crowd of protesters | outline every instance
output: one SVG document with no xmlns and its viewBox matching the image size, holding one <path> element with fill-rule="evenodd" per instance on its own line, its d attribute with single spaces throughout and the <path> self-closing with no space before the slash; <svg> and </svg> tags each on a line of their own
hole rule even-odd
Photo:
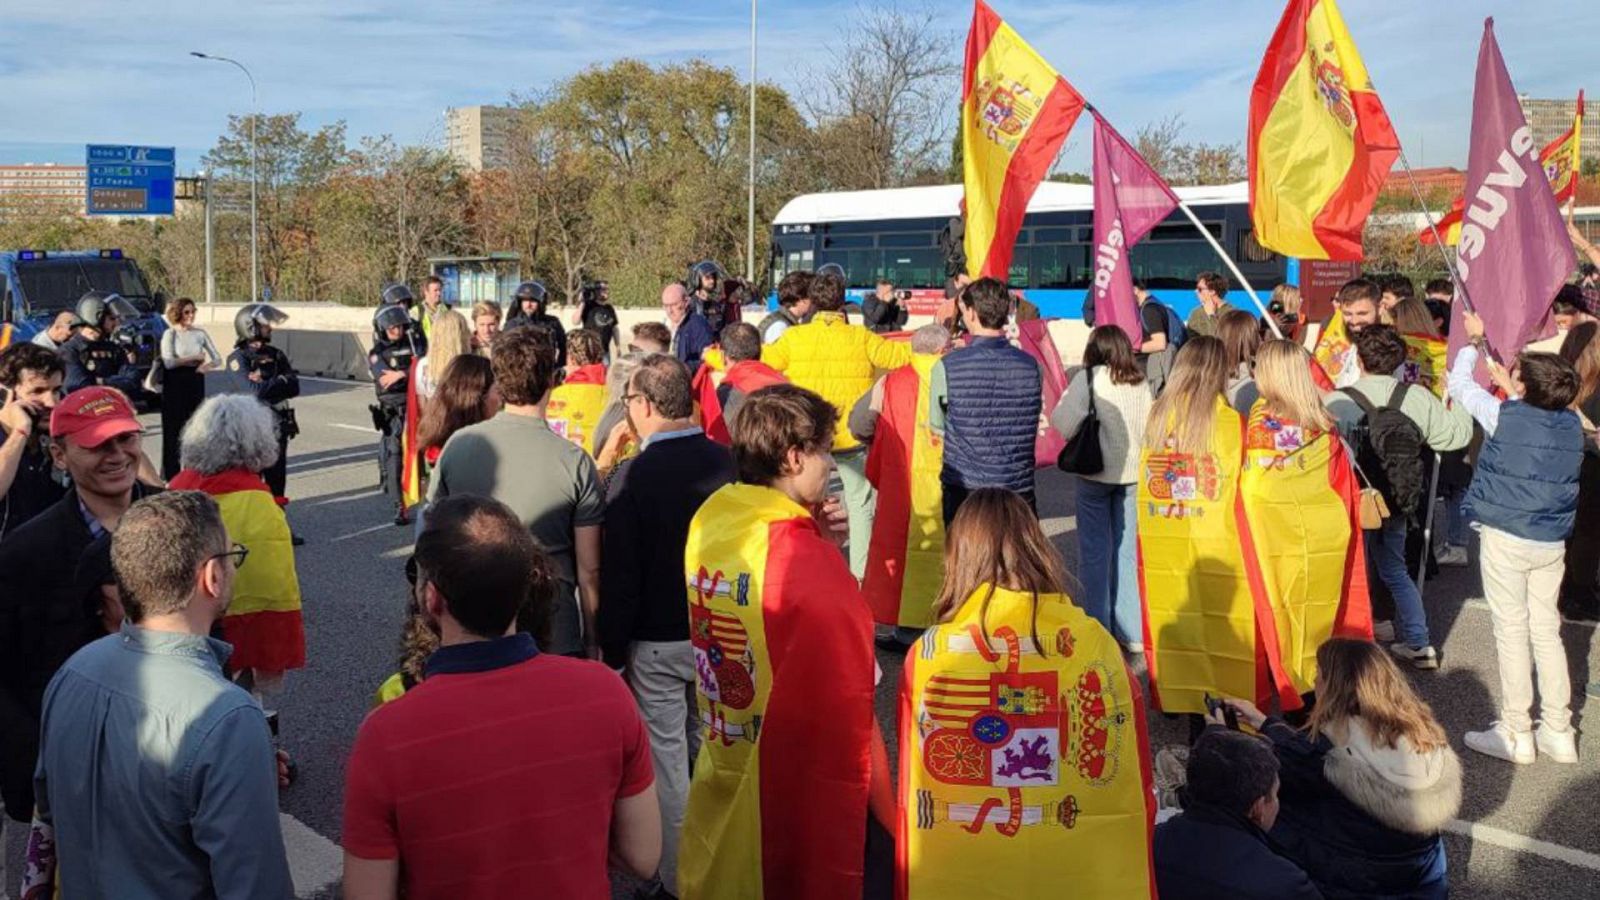
<svg viewBox="0 0 1600 900">
<path fill-rule="evenodd" d="M 1450 885 L 1440 831 L 1461 806 L 1462 762 L 1403 670 L 1441 667 L 1410 561 L 1465 565 L 1471 531 L 1494 625 L 1501 715 L 1464 746 L 1518 764 L 1579 759 L 1561 614 L 1594 616 L 1599 570 L 1600 443 L 1599 298 L 1581 282 L 1554 300 L 1559 352 L 1524 351 L 1507 367 L 1486 351 L 1476 316 L 1460 316 L 1469 346 L 1421 379 L 1406 337 L 1438 334 L 1451 317 L 1449 284 L 1356 279 L 1340 290 L 1334 320 L 1308 324 L 1294 287 L 1275 289 L 1270 310 L 1285 338 L 1229 301 L 1226 277 L 1200 272 L 1187 322 L 1141 288 L 1137 332 L 1093 327 L 1079 368 L 1047 408 L 1045 367 L 1016 340 L 1029 309 L 993 278 L 955 285 L 944 319 L 908 332 L 907 296 L 881 281 L 852 321 L 842 272 L 790 272 L 777 287 L 778 308 L 757 325 L 741 321 L 742 290 L 707 262 L 661 291 L 661 320 L 622 329 L 604 284 L 589 286 L 567 329 L 537 281 L 518 286 L 511 306 L 452 311 L 434 278 L 415 302 L 405 285 L 388 286 L 373 321 L 374 422 L 398 525 L 417 521 L 401 653 L 344 765 L 344 897 L 609 897 L 613 867 L 636 878 L 639 897 L 884 896 L 895 890 L 1011 897 L 1045 859 L 1073 860 L 1087 897 L 1446 897 Z M 93 379 L 63 396 L 63 381 L 90 371 L 69 347 L 98 340 L 116 305 L 99 298 L 39 340 L 0 353 L 0 696 L 2 816 L 30 830 L 21 896 L 127 897 L 292 895 L 276 807 L 297 766 L 278 749 L 272 699 L 306 658 L 293 537 L 281 504 L 296 374 L 270 339 L 280 311 L 247 307 L 226 363 L 180 299 L 161 347 L 162 478 L 140 450 L 141 424 L 123 389 Z M 1141 549 L 1151 465 L 1165 453 L 1214 462 L 1240 449 L 1229 433 L 1262 424 L 1324 439 L 1379 513 L 1346 536 L 1390 599 L 1391 618 L 1305 646 L 1303 697 L 1229 696 L 1218 674 L 1186 747 L 1165 765 L 1178 802 L 1155 818 L 1143 708 L 1181 709 L 1158 675 Z M 1036 443 L 1042 426 L 1066 436 L 1076 480 L 1077 567 L 1070 572 L 1038 522 Z M 897 735 L 884 735 L 874 711 L 878 647 L 906 653 Z M 1209 604 L 1217 589 L 1200 559 L 1190 599 Z M 231 391 L 206 399 L 204 372 L 226 367 Z M 1428 546 L 1435 499 L 1444 506 L 1438 548 Z M 886 742 L 898 738 L 900 774 L 891 772 Z"/>
</svg>

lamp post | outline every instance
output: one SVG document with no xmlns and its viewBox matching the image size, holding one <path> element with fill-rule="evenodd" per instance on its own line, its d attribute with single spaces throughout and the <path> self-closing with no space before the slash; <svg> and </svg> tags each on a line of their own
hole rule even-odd
<svg viewBox="0 0 1600 900">
<path fill-rule="evenodd" d="M 258 206 L 257 197 L 258 183 L 256 130 L 259 113 L 256 82 L 246 66 L 234 59 L 211 55 L 197 51 L 191 51 L 190 55 L 196 58 L 230 64 L 238 68 L 246 77 L 251 87 L 252 109 L 250 122 L 251 170 L 251 302 L 256 302 L 260 300 L 258 256 Z M 209 200 L 209 180 L 207 186 Z"/>
<path fill-rule="evenodd" d="M 204 214 L 205 256 L 204 260 L 205 276 L 205 300 L 208 306 L 215 302 L 215 281 L 213 263 L 213 227 L 211 197 L 211 175 L 209 171 L 201 170 L 200 175 L 202 179 Z"/>
</svg>

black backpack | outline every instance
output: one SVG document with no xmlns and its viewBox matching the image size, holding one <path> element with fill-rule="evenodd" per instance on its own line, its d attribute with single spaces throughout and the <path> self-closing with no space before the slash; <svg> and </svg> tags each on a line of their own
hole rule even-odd
<svg viewBox="0 0 1600 900">
<path fill-rule="evenodd" d="M 1400 410 L 1406 391 L 1415 385 L 1402 383 L 1396 386 L 1384 406 L 1376 407 L 1359 391 L 1350 388 L 1339 391 L 1360 407 L 1364 415 L 1352 436 L 1359 468 L 1372 487 L 1378 489 L 1392 514 L 1414 522 L 1421 509 L 1425 482 L 1427 446 L 1420 427 Z"/>
</svg>

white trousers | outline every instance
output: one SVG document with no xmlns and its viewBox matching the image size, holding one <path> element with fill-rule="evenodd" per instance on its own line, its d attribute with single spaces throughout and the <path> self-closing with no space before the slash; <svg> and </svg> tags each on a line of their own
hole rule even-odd
<svg viewBox="0 0 1600 900">
<path fill-rule="evenodd" d="M 1569 728 L 1571 717 L 1571 690 L 1566 653 L 1560 636 L 1560 618 L 1557 605 L 1564 569 L 1564 544 L 1531 542 L 1485 525 L 1480 531 L 1480 561 L 1483 586 L 1492 617 L 1501 690 L 1501 721 L 1517 732 L 1531 730 L 1535 669 L 1537 673 L 1542 722 L 1557 731 Z"/>
</svg>

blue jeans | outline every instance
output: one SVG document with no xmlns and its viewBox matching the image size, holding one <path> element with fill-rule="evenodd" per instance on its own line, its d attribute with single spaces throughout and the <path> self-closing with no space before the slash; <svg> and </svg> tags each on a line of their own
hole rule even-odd
<svg viewBox="0 0 1600 900">
<path fill-rule="evenodd" d="M 1076 530 L 1078 538 L 1080 579 L 1082 586 L 1080 604 L 1085 611 L 1108 629 L 1123 644 L 1143 644 L 1143 619 L 1138 586 L 1136 560 L 1136 485 L 1116 485 L 1079 478 L 1076 493 Z"/>
<path fill-rule="evenodd" d="M 1468 487 L 1463 485 L 1444 492 L 1443 497 L 1446 509 L 1445 524 L 1445 543 L 1450 546 L 1465 548 L 1468 542 L 1470 533 L 1470 525 L 1464 507 Z"/>
<path fill-rule="evenodd" d="M 1372 560 L 1380 578 L 1393 598 L 1395 609 L 1395 630 L 1397 638 L 1412 648 L 1421 648 L 1431 645 L 1423 604 L 1405 557 L 1405 546 L 1408 527 L 1404 516 L 1395 515 L 1386 520 L 1382 530 L 1365 532 L 1366 552 Z"/>
</svg>

